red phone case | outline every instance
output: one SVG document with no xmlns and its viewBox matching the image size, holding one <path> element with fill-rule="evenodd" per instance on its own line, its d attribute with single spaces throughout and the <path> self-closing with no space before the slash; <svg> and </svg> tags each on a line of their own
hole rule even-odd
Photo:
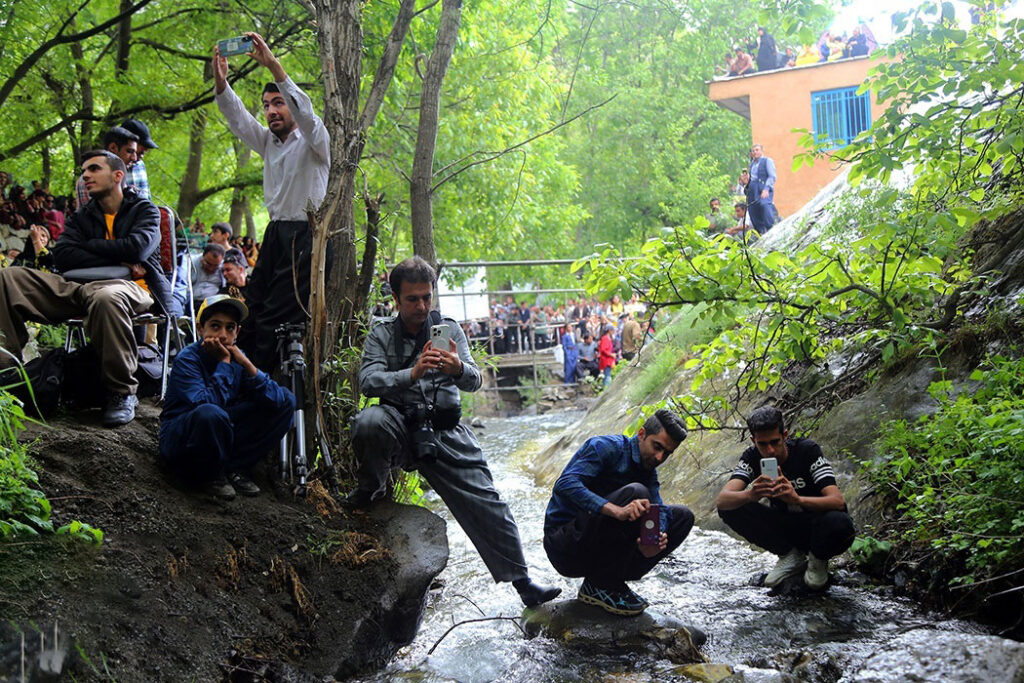
<svg viewBox="0 0 1024 683">
<path fill-rule="evenodd" d="M 641 526 L 640 537 L 642 545 L 653 546 L 658 546 L 660 539 L 660 506 L 656 504 L 651 504 L 650 508 L 641 518 Z"/>
</svg>

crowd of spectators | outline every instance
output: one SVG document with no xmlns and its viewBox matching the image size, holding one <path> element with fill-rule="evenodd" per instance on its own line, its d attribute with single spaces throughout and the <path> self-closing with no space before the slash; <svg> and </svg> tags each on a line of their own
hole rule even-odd
<svg viewBox="0 0 1024 683">
<path fill-rule="evenodd" d="M 7 171 L 0 171 L 0 268 L 15 265 L 47 270 L 50 262 L 39 258 L 48 253 L 64 230 L 65 223 L 77 210 L 79 194 L 88 202 L 88 194 L 79 178 L 74 195 L 54 196 L 42 181 L 32 181 L 28 186 L 17 183 Z M 175 295 L 186 310 L 188 282 L 192 282 L 193 302 L 196 310 L 206 296 L 219 293 L 227 293 L 243 299 L 248 276 L 251 272 L 259 255 L 259 244 L 250 236 L 243 237 L 234 235 L 229 223 L 214 223 L 208 232 L 197 219 L 193 227 L 201 232 L 192 234 L 189 243 L 196 253 L 181 259 Z M 114 127 L 104 137 L 107 147 L 124 160 L 129 170 L 139 161 L 137 144 L 140 137 L 121 127 Z"/>
<path fill-rule="evenodd" d="M 649 322 L 640 322 L 645 316 L 645 306 L 634 297 L 626 303 L 617 295 L 604 302 L 591 298 L 568 299 L 565 303 L 544 305 L 523 300 L 518 302 L 509 294 L 503 302 L 496 300 L 491 301 L 489 317 L 463 321 L 460 326 L 473 344 L 483 344 L 491 355 L 526 353 L 561 347 L 566 366 L 565 383 L 571 384 L 586 376 L 604 377 L 605 384 L 610 381 L 612 367 L 622 359 L 631 360 L 638 350 L 645 330 L 652 330 Z"/>
<path fill-rule="evenodd" d="M 0 266 L 19 265 L 34 265 L 38 255 L 42 254 L 63 232 L 66 219 L 74 212 L 76 204 L 72 196 L 53 196 L 41 181 L 33 181 L 28 187 L 15 182 L 9 173 L 0 170 L 0 243 L 2 247 L 0 254 Z"/>
<path fill-rule="evenodd" d="M 736 44 L 731 52 L 725 53 L 725 65 L 718 68 L 727 78 L 803 65 L 836 61 L 842 59 L 866 56 L 879 46 L 869 26 L 862 23 L 851 30 L 850 34 L 825 31 L 816 44 L 802 47 L 798 52 L 793 46 L 780 47 L 765 27 L 757 27 L 757 38 Z"/>
</svg>

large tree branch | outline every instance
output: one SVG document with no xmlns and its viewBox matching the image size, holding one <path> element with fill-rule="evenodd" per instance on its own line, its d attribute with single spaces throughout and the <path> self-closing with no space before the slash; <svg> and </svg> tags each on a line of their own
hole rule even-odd
<svg viewBox="0 0 1024 683">
<path fill-rule="evenodd" d="M 166 52 L 186 59 L 198 61 L 204 63 L 208 63 L 211 59 L 210 55 L 197 54 L 184 51 L 177 48 L 171 47 L 153 40 L 142 38 L 138 38 L 133 41 L 138 44 L 142 44 L 150 47 L 156 50 Z"/>
<path fill-rule="evenodd" d="M 201 190 L 196 193 L 196 205 L 215 194 L 228 189 L 240 189 L 260 184 L 263 178 L 256 176 L 236 179 L 229 182 L 216 185 Z"/>
<path fill-rule="evenodd" d="M 447 175 L 433 185 L 430 192 L 435 192 L 438 188 L 458 175 L 472 167 L 491 161 L 528 144 L 537 139 L 551 133 L 596 109 L 605 105 L 615 98 L 617 93 L 599 103 L 591 106 L 568 119 L 564 120 L 553 126 L 505 149 L 495 152 L 478 151 L 469 156 L 487 154 L 487 157 L 471 162 Z M 439 171 L 438 176 L 468 158 L 467 156 L 446 166 Z"/>
<path fill-rule="evenodd" d="M 69 19 L 65 21 L 56 35 L 44 42 L 25 58 L 0 87 L 0 107 L 4 104 L 18 83 L 39 60 L 53 48 L 59 45 L 83 40 L 99 33 L 116 24 L 150 3 L 153 0 L 139 0 L 139 2 L 129 6 L 125 11 L 105 21 L 90 28 L 74 34 L 64 34 L 63 32 L 81 9 L 87 2 L 82 5 Z"/>
<path fill-rule="evenodd" d="M 384 102 L 385 94 L 391 83 L 404 40 L 415 11 L 415 0 L 402 0 L 398 13 L 388 37 L 386 45 L 375 73 L 369 94 L 358 122 L 358 130 L 364 133 L 372 126 Z"/>
<path fill-rule="evenodd" d="M 57 123 L 5 149 L 0 152 L 0 162 L 13 157 L 45 139 L 68 124 L 78 121 L 102 121 L 123 119 L 139 113 L 151 113 L 169 118 L 179 114 L 188 112 L 211 103 L 214 99 L 212 89 L 202 92 L 191 99 L 182 103 L 163 106 L 158 106 L 151 103 L 142 104 L 113 111 L 104 116 L 95 115 L 91 110 L 82 109 L 64 118 Z M 258 63 L 250 61 L 228 77 L 229 82 L 234 83 L 250 74 L 259 67 Z M 301 28 L 304 22 L 295 22 L 270 45 L 275 46 Z M 152 0 L 142 0 L 147 3 Z"/>
</svg>

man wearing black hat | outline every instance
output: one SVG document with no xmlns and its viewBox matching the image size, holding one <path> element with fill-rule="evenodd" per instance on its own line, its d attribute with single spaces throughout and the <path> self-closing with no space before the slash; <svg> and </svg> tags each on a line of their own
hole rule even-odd
<svg viewBox="0 0 1024 683">
<path fill-rule="evenodd" d="M 151 199 L 151 192 L 145 164 L 143 158 L 148 150 L 159 148 L 153 140 L 147 125 L 142 121 L 135 119 L 128 119 L 123 122 L 121 127 L 130 131 L 138 137 L 138 150 L 137 161 L 129 169 L 128 175 L 125 180 L 126 185 L 135 187 L 141 197 L 147 199 Z"/>
<path fill-rule="evenodd" d="M 215 100 L 233 133 L 264 160 L 263 183 L 264 199 L 270 218 L 264 237 L 259 258 L 249 279 L 246 298 L 253 320 L 240 343 L 260 366 L 272 369 L 278 365 L 275 330 L 281 324 L 306 322 L 311 278 L 312 234 L 306 215 L 307 206 L 319 207 L 325 197 L 330 160 L 330 137 L 324 123 L 314 112 L 310 98 L 287 75 L 259 33 L 247 32 L 246 36 L 254 42 L 250 57 L 268 69 L 273 79 L 262 91 L 262 106 L 266 127 L 253 117 L 227 81 L 228 61 L 216 51 L 213 60 Z M 329 267 L 331 254 L 328 250 L 327 261 Z"/>
<path fill-rule="evenodd" d="M 255 366 L 235 344 L 242 323 L 249 314 L 245 304 L 224 293 L 206 298 L 197 313 L 197 327 L 202 340 L 183 349 L 177 356 L 170 377 L 160 424 L 159 453 L 170 468 L 190 481 L 203 485 L 207 492 L 223 500 L 232 500 L 237 492 L 247 496 L 256 496 L 260 489 L 248 478 L 248 471 L 290 430 L 294 414 L 295 398 L 291 392 L 281 387 Z"/>
</svg>

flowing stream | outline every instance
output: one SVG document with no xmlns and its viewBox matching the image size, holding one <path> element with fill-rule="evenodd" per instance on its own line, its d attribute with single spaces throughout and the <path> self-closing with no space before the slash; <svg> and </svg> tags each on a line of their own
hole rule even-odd
<svg viewBox="0 0 1024 683">
<path fill-rule="evenodd" d="M 710 635 L 704 650 L 711 661 L 732 665 L 747 682 L 798 680 L 780 672 L 802 658 L 819 663 L 816 669 L 804 669 L 799 680 L 859 681 L 1017 681 L 1019 673 L 1008 672 L 1004 661 L 991 661 L 993 648 L 1001 655 L 1024 656 L 1019 643 L 985 635 L 983 628 L 967 622 L 947 620 L 891 593 L 853 585 L 832 586 L 823 596 L 803 597 L 770 596 L 766 589 L 747 585 L 751 575 L 771 567 L 775 558 L 721 532 L 695 529 L 679 549 L 633 588 L 650 601 L 652 610 L 698 626 Z M 427 612 L 416 640 L 383 671 L 366 681 L 686 681 L 672 663 L 650 655 L 624 652 L 618 655 L 573 648 L 549 638 L 526 639 L 511 619 L 460 624 L 445 635 L 453 624 L 483 617 L 519 617 L 523 608 L 510 584 L 495 585 L 469 541 L 436 496 L 430 506 L 447 520 L 451 559 L 441 576 L 444 586 L 429 596 Z M 578 412 L 531 417 L 490 418 L 479 434 L 502 498 L 510 504 L 518 524 L 531 574 L 537 581 L 563 586 L 562 598 L 574 598 L 579 581 L 561 578 L 549 565 L 542 547 L 542 524 L 549 491 L 537 485 L 529 468 L 541 445 L 580 417 Z"/>
</svg>

